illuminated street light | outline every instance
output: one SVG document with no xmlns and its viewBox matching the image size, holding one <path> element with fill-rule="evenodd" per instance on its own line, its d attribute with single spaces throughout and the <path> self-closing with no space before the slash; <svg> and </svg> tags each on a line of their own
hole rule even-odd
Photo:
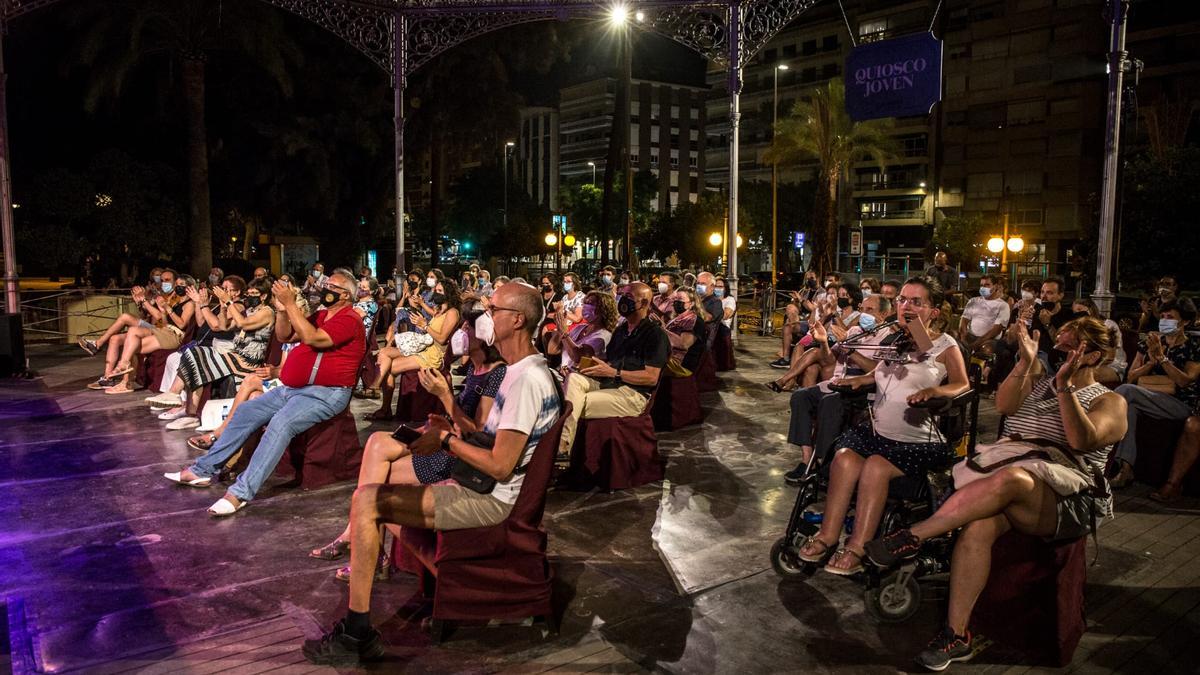
<svg viewBox="0 0 1200 675">
<path fill-rule="evenodd" d="M 1024 240 L 1019 236 L 1012 236 L 1007 242 L 1007 247 L 1010 252 L 1014 253 L 1018 253 L 1022 251 L 1024 247 Z"/>
<path fill-rule="evenodd" d="M 987 245 L 988 250 L 993 253 L 999 253 L 1003 251 L 1005 247 L 1005 243 L 1004 239 L 998 236 L 994 236 L 988 240 Z"/>
<path fill-rule="evenodd" d="M 715 233 L 711 233 L 708 239 L 711 246 L 718 247 L 722 245 L 723 239 L 722 234 L 713 232 Z"/>
<path fill-rule="evenodd" d="M 645 18 L 645 14 L 641 11 L 637 11 L 635 14 L 636 21 L 640 23 L 644 22 Z"/>
<path fill-rule="evenodd" d="M 778 64 L 776 68 L 781 71 L 785 71 L 789 70 L 789 66 L 786 64 Z"/>
<path fill-rule="evenodd" d="M 573 235 L 569 234 L 564 237 L 563 242 L 565 246 L 572 247 L 576 244 L 576 239 Z"/>
<path fill-rule="evenodd" d="M 555 233 L 550 233 L 546 235 L 544 240 L 547 246 L 554 246 L 558 243 L 558 239 Z"/>
<path fill-rule="evenodd" d="M 623 5 L 618 4 L 613 7 L 610 13 L 610 21 L 614 27 L 619 27 L 623 26 L 628 22 L 629 16 L 628 9 Z"/>
<path fill-rule="evenodd" d="M 919 181 L 919 187 L 923 189 L 926 188 L 927 185 L 925 181 L 921 181 L 920 183 Z"/>
</svg>

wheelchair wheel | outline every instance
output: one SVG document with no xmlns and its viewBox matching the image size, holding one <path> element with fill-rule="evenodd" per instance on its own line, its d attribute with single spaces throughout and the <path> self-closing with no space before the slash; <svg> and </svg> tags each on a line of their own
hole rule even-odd
<svg viewBox="0 0 1200 675">
<path fill-rule="evenodd" d="M 889 623 L 897 623 L 906 621 L 916 613 L 920 606 L 921 592 L 919 583 L 913 574 L 900 571 L 890 575 L 877 587 L 867 589 L 864 593 L 864 603 L 868 613 L 881 621 Z"/>
<path fill-rule="evenodd" d="M 788 537 L 784 536 L 778 539 L 772 546 L 770 554 L 772 567 L 779 576 L 787 578 L 811 575 L 810 565 L 796 557 L 788 545 Z"/>
</svg>

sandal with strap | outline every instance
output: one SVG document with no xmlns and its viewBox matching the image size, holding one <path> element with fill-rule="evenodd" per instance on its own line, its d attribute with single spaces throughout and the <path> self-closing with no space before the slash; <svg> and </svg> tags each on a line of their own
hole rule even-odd
<svg viewBox="0 0 1200 675">
<path fill-rule="evenodd" d="M 390 580 L 391 566 L 390 556 L 381 553 L 374 574 L 374 581 L 386 581 Z M 350 579 L 351 567 L 348 565 L 338 569 L 335 574 L 335 579 L 344 582 L 349 583 Z"/>
<path fill-rule="evenodd" d="M 189 447 L 202 452 L 209 450 L 215 443 L 217 439 L 216 434 L 202 434 L 194 436 L 188 439 L 187 443 Z"/>
<path fill-rule="evenodd" d="M 864 568 L 862 562 L 863 554 L 857 552 L 853 550 L 844 547 L 838 549 L 831 560 L 822 568 L 827 572 L 841 576 L 851 576 L 863 572 Z M 854 556 L 857 562 L 849 568 L 841 568 L 832 566 L 833 561 L 849 555 Z"/>
<path fill-rule="evenodd" d="M 1160 488 L 1149 495 L 1152 500 L 1161 503 L 1171 503 L 1180 499 L 1182 495 L 1181 485 L 1168 481 Z"/>
<path fill-rule="evenodd" d="M 822 547 L 819 553 L 815 554 L 805 554 L 798 551 L 797 556 L 801 561 L 820 565 L 826 563 L 833 554 L 833 545 L 827 543 L 821 540 L 814 535 L 806 538 L 800 549 L 801 551 L 805 548 L 812 544 L 818 544 Z"/>
<path fill-rule="evenodd" d="M 335 539 L 333 542 L 321 548 L 310 551 L 309 557 L 332 561 L 337 560 L 343 557 L 349 552 L 350 542 L 345 540 Z"/>
</svg>

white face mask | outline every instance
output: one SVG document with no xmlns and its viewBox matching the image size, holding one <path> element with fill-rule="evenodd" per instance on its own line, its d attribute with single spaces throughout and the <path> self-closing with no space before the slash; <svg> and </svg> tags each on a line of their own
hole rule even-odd
<svg viewBox="0 0 1200 675">
<path fill-rule="evenodd" d="M 467 353 L 469 342 L 469 337 L 466 331 L 460 328 L 452 336 L 450 341 L 451 351 L 454 356 L 461 356 Z"/>
<path fill-rule="evenodd" d="M 1036 296 L 1033 292 L 1023 290 L 1021 293 L 1022 299 L 1026 301 L 1030 301 L 1034 300 Z"/>
<path fill-rule="evenodd" d="M 660 282 L 657 286 L 657 290 L 660 295 L 664 295 L 668 292 L 669 288 L 668 284 Z"/>
<path fill-rule="evenodd" d="M 433 288 L 436 286 L 437 280 L 436 278 L 427 278 L 426 281 L 426 286 L 429 288 Z"/>
<path fill-rule="evenodd" d="M 862 288 L 861 291 L 862 296 L 864 299 L 868 297 L 872 294 L 872 292 L 870 288 Z"/>
<path fill-rule="evenodd" d="M 486 345 L 493 345 L 495 340 L 494 325 L 493 318 L 487 312 L 475 319 L 475 331 L 476 337 Z"/>
</svg>

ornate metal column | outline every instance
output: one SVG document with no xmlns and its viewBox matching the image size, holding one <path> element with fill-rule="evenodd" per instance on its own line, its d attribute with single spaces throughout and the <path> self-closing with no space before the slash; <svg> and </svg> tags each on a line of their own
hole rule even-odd
<svg viewBox="0 0 1200 675">
<path fill-rule="evenodd" d="M 7 76 L 4 66 L 3 39 L 6 29 L 6 22 L 0 16 L 0 230 L 2 234 L 6 313 L 20 314 L 20 307 L 15 245 L 14 227 L 12 205 L 12 193 L 9 158 L 6 94 Z"/>
<path fill-rule="evenodd" d="M 1113 244 L 1117 189 L 1118 157 L 1120 136 L 1121 108 L 1124 72 L 1130 66 L 1125 49 L 1126 21 L 1131 0 L 1109 0 L 1107 11 L 1110 24 L 1110 38 L 1107 122 L 1101 208 L 1097 254 L 1097 268 L 1094 292 L 1092 296 L 1102 316 L 1109 316 L 1114 296 L 1110 288 L 1113 265 Z"/>
<path fill-rule="evenodd" d="M 393 19 L 392 52 L 392 82 L 394 94 L 394 124 L 395 146 L 394 160 L 395 182 L 396 248 L 395 265 L 399 273 L 403 274 L 407 273 L 405 252 L 406 248 L 404 206 L 404 167 L 405 89 L 407 82 L 407 69 L 408 19 L 403 13 L 395 12 Z"/>
<path fill-rule="evenodd" d="M 728 221 L 729 225 L 726 240 L 727 252 L 727 269 L 726 280 L 727 292 L 736 298 L 738 286 L 737 276 L 738 202 L 740 99 L 740 92 L 742 88 L 740 30 L 742 23 L 742 4 L 736 0 L 728 6 L 727 15 L 728 47 L 728 88 L 730 111 L 729 162 L 729 208 Z M 737 320 L 735 308 L 733 340 L 737 341 Z"/>
</svg>

